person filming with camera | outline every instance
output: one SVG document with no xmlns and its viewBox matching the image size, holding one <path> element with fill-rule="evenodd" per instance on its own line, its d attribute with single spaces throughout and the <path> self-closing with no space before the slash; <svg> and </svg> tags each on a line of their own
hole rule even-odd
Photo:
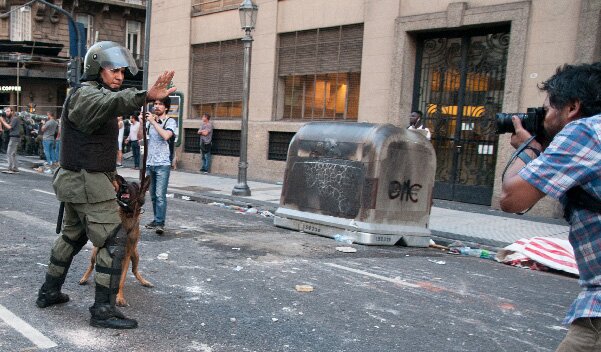
<svg viewBox="0 0 601 352">
<path fill-rule="evenodd" d="M 539 86 L 540 90 L 546 93 L 542 124 L 545 132 L 533 138 L 533 128 L 525 129 L 519 116 L 512 116 L 514 131 L 510 143 L 516 150 L 503 176 L 500 205 L 503 211 L 517 213 L 530 208 L 546 195 L 560 201 L 564 209 L 564 215 L 570 226 L 569 240 L 573 248 L 580 276 L 579 283 L 583 290 L 569 308 L 563 323 L 570 325 L 568 333 L 556 351 L 601 351 L 601 140 L 601 62 L 591 64 L 568 65 L 558 68 L 555 74 Z"/>
</svg>

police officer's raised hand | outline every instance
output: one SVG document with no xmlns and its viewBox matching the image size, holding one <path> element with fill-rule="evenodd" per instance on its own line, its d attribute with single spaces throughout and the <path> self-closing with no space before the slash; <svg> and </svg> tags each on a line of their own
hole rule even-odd
<svg viewBox="0 0 601 352">
<path fill-rule="evenodd" d="M 147 92 L 147 101 L 161 100 L 168 96 L 172 93 L 176 91 L 177 87 L 167 88 L 171 82 L 174 75 L 174 71 L 164 71 L 158 78 L 152 87 L 149 88 Z"/>
</svg>

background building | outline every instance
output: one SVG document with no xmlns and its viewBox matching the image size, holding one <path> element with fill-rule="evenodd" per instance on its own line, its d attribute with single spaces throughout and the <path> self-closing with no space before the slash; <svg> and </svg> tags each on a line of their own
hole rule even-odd
<svg viewBox="0 0 601 352">
<path fill-rule="evenodd" d="M 537 84 L 552 74 L 560 64 L 601 61 L 601 0 L 542 0 L 520 1 L 503 0 L 437 1 L 409 0 L 255 0 L 259 8 L 252 55 L 249 137 L 249 177 L 268 180 L 282 180 L 288 142 L 301 125 L 309 121 L 329 120 L 389 123 L 403 127 L 407 126 L 410 110 L 422 110 L 433 134 L 432 139 L 438 158 L 435 198 L 480 204 L 497 204 L 501 173 L 511 152 L 507 135 L 495 136 L 494 113 L 525 111 L 528 106 L 541 106 L 544 98 L 537 90 Z M 213 172 L 236 175 L 239 150 L 243 55 L 238 10 L 239 0 L 177 0 L 154 0 L 150 52 L 150 78 L 165 69 L 176 69 L 175 83 L 186 97 L 183 146 L 179 151 L 180 164 L 187 169 L 199 169 L 199 145 L 197 131 L 203 111 L 214 115 Z M 555 209 L 552 202 L 543 203 L 538 211 L 548 214 Z"/>
<path fill-rule="evenodd" d="M 10 105 L 15 106 L 19 105 L 19 110 L 28 111 L 35 107 L 35 113 L 42 114 L 48 111 L 58 113 L 66 97 L 66 66 L 70 53 L 68 19 L 56 11 L 40 3 L 35 3 L 30 6 L 23 7 L 5 16 L 0 16 L 0 106 Z M 84 26 L 87 48 L 97 41 L 110 40 L 123 44 L 132 51 L 141 69 L 144 38 L 145 0 L 55 0 L 51 2 L 69 12 Z M 21 0 L 0 0 L 0 15 L 20 7 L 29 1 Z M 135 77 L 126 77 L 128 86 L 141 86 L 141 72 Z"/>
</svg>

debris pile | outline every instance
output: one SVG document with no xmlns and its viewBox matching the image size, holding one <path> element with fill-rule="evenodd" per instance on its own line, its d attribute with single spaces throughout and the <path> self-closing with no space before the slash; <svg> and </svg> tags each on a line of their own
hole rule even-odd
<svg viewBox="0 0 601 352">
<path fill-rule="evenodd" d="M 208 204 L 209 205 L 218 207 L 226 209 L 232 210 L 239 214 L 254 215 L 258 215 L 269 218 L 274 216 L 274 214 L 268 210 L 261 210 L 255 207 L 249 206 L 245 207 L 234 205 L 227 205 L 224 203 L 217 202 L 213 202 Z"/>
</svg>

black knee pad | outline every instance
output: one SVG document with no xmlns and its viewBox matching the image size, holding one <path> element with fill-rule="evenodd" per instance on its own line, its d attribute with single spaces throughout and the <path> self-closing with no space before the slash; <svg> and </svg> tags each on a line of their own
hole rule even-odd
<svg viewBox="0 0 601 352">
<path fill-rule="evenodd" d="M 127 233 L 120 224 L 113 232 L 105 242 L 103 249 L 105 247 L 112 259 L 112 263 L 111 268 L 107 268 L 96 265 L 96 271 L 98 272 L 105 273 L 110 275 L 110 286 L 109 288 L 114 294 L 118 287 L 120 279 L 122 261 L 125 255 L 125 249 L 128 237 Z"/>
</svg>

